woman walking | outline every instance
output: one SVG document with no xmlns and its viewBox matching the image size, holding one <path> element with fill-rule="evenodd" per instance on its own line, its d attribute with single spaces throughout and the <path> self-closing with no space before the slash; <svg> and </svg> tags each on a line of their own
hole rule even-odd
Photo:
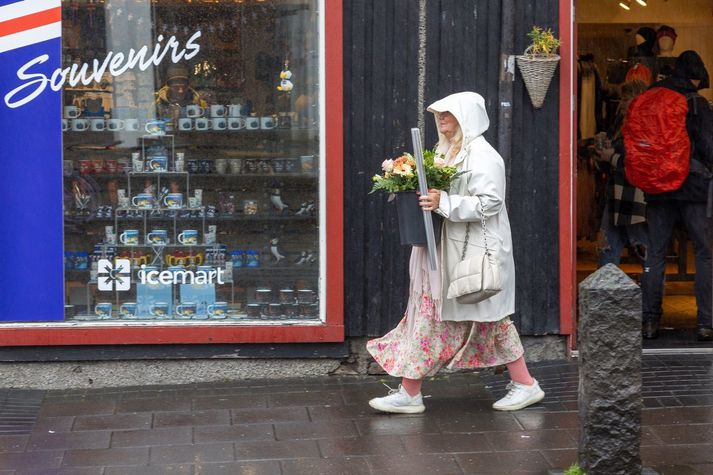
<svg viewBox="0 0 713 475">
<path fill-rule="evenodd" d="M 436 153 L 443 155 L 446 164 L 465 172 L 453 181 L 449 190 L 429 190 L 428 195 L 419 197 L 422 209 L 436 212 L 445 217 L 440 246 L 438 271 L 429 270 L 426 247 L 413 247 L 410 262 L 409 298 L 405 315 L 396 328 L 383 337 L 367 342 L 367 349 L 388 374 L 403 378 L 398 389 L 392 389 L 387 396 L 372 399 L 369 403 L 372 408 L 389 413 L 419 413 L 425 411 L 420 388 L 423 378 L 434 375 L 444 366 L 457 369 L 490 367 L 506 364 L 512 380 L 507 395 L 492 405 L 495 410 L 518 410 L 540 401 L 545 396 L 538 383 L 529 373 L 523 356 L 524 352 L 517 331 L 509 317 L 514 313 L 515 279 L 509 220 L 505 206 L 505 170 L 502 158 L 483 136 L 489 125 L 483 97 L 473 92 L 463 92 L 448 96 L 430 105 L 428 111 L 434 113 L 439 137 Z M 468 232 L 468 249 L 483 248 L 483 215 L 486 221 L 488 246 L 498 258 L 502 289 L 498 294 L 476 304 L 460 304 L 446 297 L 450 273 L 461 257 Z"/>
</svg>

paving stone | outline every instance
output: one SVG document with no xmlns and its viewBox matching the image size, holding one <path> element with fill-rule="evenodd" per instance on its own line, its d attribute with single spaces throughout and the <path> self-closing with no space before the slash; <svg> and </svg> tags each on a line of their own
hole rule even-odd
<svg viewBox="0 0 713 475">
<path fill-rule="evenodd" d="M 514 451 L 516 452 L 492 453 L 467 453 L 454 455 L 456 460 L 465 473 L 472 474 L 487 474 L 496 475 L 511 474 L 536 473 L 540 474 L 551 467 L 542 454 L 536 451 Z"/>
<path fill-rule="evenodd" d="M 290 441 L 248 442 L 235 442 L 236 460 L 264 460 L 287 459 L 303 457 L 320 457 L 318 446 L 316 440 L 288 440 Z"/>
<path fill-rule="evenodd" d="M 76 401 L 51 404 L 44 403 L 39 415 L 41 418 L 55 416 L 74 416 L 85 415 L 108 414 L 113 414 L 116 406 L 116 401 L 112 399 L 108 400 L 88 401 L 74 402 Z"/>
<path fill-rule="evenodd" d="M 683 444 L 706 444 L 713 441 L 713 424 L 698 424 L 694 425 L 662 426 L 652 426 L 650 429 L 666 444 L 676 445 Z"/>
<path fill-rule="evenodd" d="M 395 435 L 439 433 L 440 429 L 436 420 L 420 415 L 414 417 L 392 416 L 381 414 L 375 417 L 355 421 L 360 436 L 383 435 Z"/>
<path fill-rule="evenodd" d="M 679 445 L 679 446 L 669 445 L 658 446 L 642 447 L 642 458 L 645 466 L 655 466 L 673 462 L 674 461 L 680 461 L 690 465 L 697 464 L 713 464 L 713 444 L 709 443 L 700 445 L 692 446 Z"/>
<path fill-rule="evenodd" d="M 44 432 L 67 432 L 71 430 L 74 422 L 74 416 L 61 416 L 57 417 L 40 417 L 33 427 L 33 432 L 41 433 Z"/>
<path fill-rule="evenodd" d="M 190 412 L 192 408 L 192 402 L 190 398 L 178 400 L 174 398 L 157 398 L 155 399 L 128 399 L 118 402 L 116 409 L 116 413 L 123 413 L 127 412 L 131 413 L 140 412 L 154 412 L 173 411 Z"/>
<path fill-rule="evenodd" d="M 212 410 L 210 411 L 180 412 L 163 412 L 154 414 L 154 427 L 158 428 L 163 427 L 190 426 L 213 425 L 229 425 L 231 421 L 229 410 Z"/>
<path fill-rule="evenodd" d="M 545 458 L 552 467 L 561 469 L 565 469 L 578 461 L 578 449 L 574 448 L 564 449 L 548 449 L 540 450 L 540 454 Z"/>
<path fill-rule="evenodd" d="M 275 394 L 268 395 L 268 407 L 302 406 L 335 405 L 339 405 L 344 404 L 344 400 L 339 392 L 328 392 L 312 391 L 310 392 Z"/>
<path fill-rule="evenodd" d="M 63 451 L 53 451 L 32 452 L 16 453 L 0 453 L 0 466 L 4 469 L 26 470 L 37 469 L 47 469 L 58 468 L 61 466 Z"/>
<path fill-rule="evenodd" d="M 407 452 L 420 454 L 433 453 L 450 453 L 473 452 L 488 452 L 492 450 L 484 434 L 479 434 L 428 434 L 408 435 L 402 436 L 402 440 Z"/>
<path fill-rule="evenodd" d="M 370 417 L 374 417 L 374 411 L 366 404 L 358 404 L 356 405 L 332 406 L 311 406 L 307 408 L 310 419 L 314 421 L 325 420 L 346 419 L 350 419 Z"/>
<path fill-rule="evenodd" d="M 107 449 L 67 450 L 62 461 L 62 467 L 101 466 L 128 466 L 135 465 L 139 466 L 148 464 L 148 448 L 113 448 Z"/>
<path fill-rule="evenodd" d="M 549 430 L 532 431 L 489 432 L 485 434 L 489 442 L 496 451 L 512 450 L 516 448 L 520 450 L 545 449 L 562 448 L 573 448 L 577 447 L 577 441 L 571 436 L 567 430 L 555 429 L 547 429 Z"/>
<path fill-rule="evenodd" d="M 439 413 L 433 416 L 441 432 L 446 433 L 465 433 L 495 431 L 512 430 L 516 431 L 523 430 L 522 426 L 512 414 L 502 413 L 496 413 L 491 408 L 489 412 L 483 412 L 475 414 L 463 414 L 455 415 L 449 418 L 444 417 Z"/>
<path fill-rule="evenodd" d="M 642 423 L 645 425 L 669 425 L 690 424 L 713 423 L 713 407 L 693 407 L 689 408 L 669 408 L 646 410 L 642 412 Z"/>
<path fill-rule="evenodd" d="M 312 439 L 328 438 L 333 437 L 355 436 L 359 435 L 353 421 L 349 420 L 337 420 L 335 421 L 325 421 L 304 423 L 302 422 L 278 423 L 274 424 L 275 432 L 277 440 Z"/>
<path fill-rule="evenodd" d="M 276 475 L 281 473 L 280 462 L 275 460 L 269 461 L 256 461 L 244 462 L 222 463 L 217 463 L 195 464 L 195 474 L 206 475 Z"/>
<path fill-rule="evenodd" d="M 36 451 L 59 449 L 96 449 L 109 448 L 110 438 L 111 433 L 108 431 L 87 431 L 85 432 L 69 432 L 47 433 L 36 433 L 32 435 L 28 446 L 29 450 L 38 450 Z"/>
<path fill-rule="evenodd" d="M 29 439 L 29 435 L 4 435 L 0 437 L 0 453 L 7 452 L 24 452 Z"/>
<path fill-rule="evenodd" d="M 310 458 L 302 458 L 294 460 L 284 460 L 280 462 L 283 475 L 311 475 L 318 474 L 341 475 L 371 475 L 371 470 L 365 459 L 356 457 L 343 457 L 341 458 L 318 459 Z"/>
<path fill-rule="evenodd" d="M 275 440 L 275 434 L 272 424 L 240 424 L 242 425 L 222 426 L 203 426 L 195 427 L 194 432 L 194 439 L 195 443 L 205 443 L 229 441 L 232 442 L 254 440 Z"/>
<path fill-rule="evenodd" d="M 23 470 L 14 472 L 14 475 L 101 475 L 105 472 L 103 467 L 71 467 L 73 468 L 45 469 L 38 471 L 33 469 L 27 471 Z M 4 473 L 1 471 L 0 475 Z"/>
<path fill-rule="evenodd" d="M 239 410 L 230 410 L 233 424 L 269 423 L 299 421 L 309 421 L 309 415 L 305 407 L 276 407 L 278 408 Z"/>
<path fill-rule="evenodd" d="M 192 428 L 188 427 L 172 427 L 174 428 L 141 430 L 125 430 L 114 432 L 111 438 L 111 447 L 140 447 L 191 444 L 193 440 Z"/>
<path fill-rule="evenodd" d="M 183 464 L 173 465 L 161 465 L 125 467 L 107 467 L 105 470 L 103 475 L 193 475 L 194 472 L 193 465 L 187 464 Z"/>
<path fill-rule="evenodd" d="M 371 467 L 374 473 L 381 474 L 427 474 L 436 473 L 440 475 L 461 475 L 463 472 L 454 457 L 450 455 L 421 455 L 410 454 L 406 455 L 374 456 L 365 458 Z"/>
<path fill-rule="evenodd" d="M 246 395 L 244 396 L 224 396 L 202 397 L 193 399 L 193 410 L 226 409 L 264 408 L 267 408 L 267 397 L 257 397 L 250 395 Z"/>
<path fill-rule="evenodd" d="M 371 436 L 369 437 L 342 437 L 323 439 L 318 440 L 320 450 L 323 457 L 363 456 L 366 455 L 387 455 L 397 453 L 402 453 L 406 450 L 399 436 Z"/>
<path fill-rule="evenodd" d="M 151 427 L 152 417 L 152 413 L 128 413 L 124 414 L 97 416 L 80 416 L 75 418 L 73 427 L 73 431 L 83 431 L 88 430 L 92 431 L 103 430 L 142 429 L 147 429 Z"/>
<path fill-rule="evenodd" d="M 215 444 L 177 445 L 165 447 L 152 447 L 150 459 L 152 465 L 168 464 L 173 463 L 193 463 L 220 462 L 235 461 L 233 443 L 217 443 Z"/>
<path fill-rule="evenodd" d="M 579 418 L 577 413 L 571 412 L 558 413 L 546 412 L 539 412 L 516 411 L 514 416 L 522 426 L 526 430 L 557 429 L 566 429 L 577 428 L 579 425 Z"/>
</svg>

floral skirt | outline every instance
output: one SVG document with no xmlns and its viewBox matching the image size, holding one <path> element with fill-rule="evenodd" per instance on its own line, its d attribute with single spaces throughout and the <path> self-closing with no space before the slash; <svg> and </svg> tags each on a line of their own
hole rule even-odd
<svg viewBox="0 0 713 475">
<path fill-rule="evenodd" d="M 368 341 L 367 349 L 381 367 L 391 376 L 418 379 L 434 375 L 444 366 L 456 369 L 491 367 L 509 363 L 519 359 L 524 352 L 517 330 L 509 317 L 496 322 L 464 322 L 442 321 L 437 313 L 438 305 L 432 298 L 431 287 L 440 287 L 440 283 L 433 283 L 436 273 L 429 273 L 426 266 L 426 254 L 423 248 L 414 247 L 411 258 L 411 278 L 409 299 L 404 317 L 394 329 L 382 337 Z"/>
</svg>

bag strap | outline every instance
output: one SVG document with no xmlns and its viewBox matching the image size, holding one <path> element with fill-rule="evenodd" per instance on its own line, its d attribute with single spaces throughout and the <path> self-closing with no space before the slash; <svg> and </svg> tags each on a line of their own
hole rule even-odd
<svg viewBox="0 0 713 475">
<path fill-rule="evenodd" d="M 483 230 L 483 235 L 485 250 L 486 255 L 490 256 L 490 253 L 487 242 L 487 230 L 486 226 L 487 218 L 484 213 L 482 204 L 479 199 L 478 201 L 482 224 Z M 466 227 L 466 232 L 462 254 L 461 261 L 465 260 L 466 253 L 469 239 L 470 223 L 471 222 L 467 222 Z"/>
</svg>

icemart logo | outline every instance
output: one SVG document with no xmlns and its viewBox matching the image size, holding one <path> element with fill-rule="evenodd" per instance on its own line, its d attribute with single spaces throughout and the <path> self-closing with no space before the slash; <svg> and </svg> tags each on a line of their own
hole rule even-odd
<svg viewBox="0 0 713 475">
<path fill-rule="evenodd" d="M 128 291 L 131 285 L 130 260 L 126 259 L 118 259 L 113 263 L 107 259 L 100 259 L 98 263 L 98 269 L 97 280 L 98 290 L 103 291 Z"/>
<path fill-rule="evenodd" d="M 195 271 L 189 270 L 166 270 L 162 271 L 154 270 L 146 270 L 147 265 L 141 265 L 140 269 L 137 274 L 142 284 L 155 285 L 164 284 L 162 285 L 181 284 L 213 284 L 224 285 L 225 270 L 222 268 Z"/>
</svg>

